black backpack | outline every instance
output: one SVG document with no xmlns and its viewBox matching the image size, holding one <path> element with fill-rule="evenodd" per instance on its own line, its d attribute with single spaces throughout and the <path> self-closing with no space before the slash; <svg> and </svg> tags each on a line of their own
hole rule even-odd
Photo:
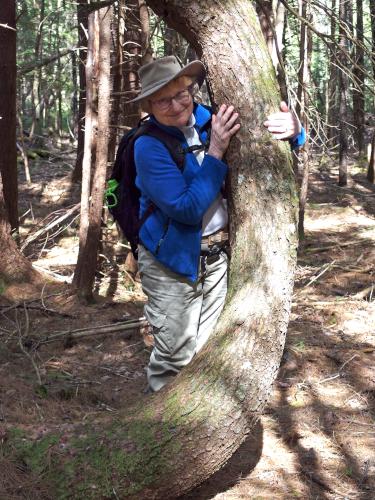
<svg viewBox="0 0 375 500">
<path fill-rule="evenodd" d="M 198 147 L 183 148 L 179 140 L 158 127 L 146 117 L 139 124 L 124 135 L 121 140 L 116 154 L 116 158 L 111 176 L 107 183 L 107 188 L 105 194 L 105 198 L 106 204 L 113 218 L 118 224 L 131 247 L 132 252 L 135 258 L 137 258 L 137 248 L 139 241 L 139 230 L 142 225 L 155 209 L 155 205 L 151 203 L 141 218 L 139 216 L 140 203 L 139 200 L 141 194 L 135 183 L 136 175 L 136 169 L 134 159 L 134 144 L 137 138 L 143 135 L 148 135 L 156 138 L 164 144 L 176 164 L 182 172 L 184 168 L 185 156 L 188 151 L 196 150 Z"/>
</svg>

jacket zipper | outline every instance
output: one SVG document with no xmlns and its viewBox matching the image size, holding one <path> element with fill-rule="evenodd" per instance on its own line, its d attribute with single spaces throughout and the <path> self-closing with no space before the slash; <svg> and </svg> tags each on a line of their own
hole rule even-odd
<svg viewBox="0 0 375 500">
<path fill-rule="evenodd" d="M 171 219 L 169 218 L 165 226 L 164 231 L 158 243 L 155 251 L 155 255 L 157 255 L 166 235 L 167 232 L 169 228 L 170 222 Z"/>
</svg>

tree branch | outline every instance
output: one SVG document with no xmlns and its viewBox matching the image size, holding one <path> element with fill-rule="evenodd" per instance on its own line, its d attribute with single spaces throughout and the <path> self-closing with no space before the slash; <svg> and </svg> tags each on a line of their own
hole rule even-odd
<svg viewBox="0 0 375 500">
<path fill-rule="evenodd" d="M 281 2 L 290 13 L 301 22 L 305 24 L 308 28 L 322 40 L 331 52 L 335 47 L 338 52 L 344 55 L 347 61 L 351 63 L 352 66 L 360 71 L 368 79 L 373 82 L 375 81 L 371 74 L 367 72 L 364 68 L 358 65 L 355 60 L 351 57 L 350 53 L 341 46 L 329 35 L 321 32 L 314 27 L 313 23 L 301 16 L 300 16 L 298 12 L 290 6 L 287 0 L 280 0 Z M 350 70 L 348 74 L 348 68 L 343 66 L 336 53 L 334 55 L 338 67 L 347 74 L 354 83 L 357 83 L 357 79 Z M 358 42 L 351 36 L 347 36 L 354 44 L 358 45 Z M 365 85 L 372 95 L 374 93 L 374 89 L 368 85 Z M 348 35 L 347 29 L 344 28 L 346 35 Z M 368 54 L 369 52 L 365 46 L 365 50 Z"/>
<path fill-rule="evenodd" d="M 58 53 L 51 56 L 45 58 L 39 61 L 35 61 L 31 63 L 27 63 L 19 68 L 18 73 L 19 75 L 23 75 L 28 73 L 36 69 L 47 65 L 52 63 L 58 59 L 67 55 L 73 52 L 78 49 L 75 47 L 59 51 Z"/>
<path fill-rule="evenodd" d="M 0 28 L 3 28 L 11 30 L 16 31 L 16 29 L 12 27 L 7 24 L 0 24 Z"/>
</svg>

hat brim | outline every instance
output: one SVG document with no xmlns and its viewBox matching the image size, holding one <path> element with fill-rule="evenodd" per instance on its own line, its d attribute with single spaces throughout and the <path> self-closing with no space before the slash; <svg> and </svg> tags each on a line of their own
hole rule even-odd
<svg viewBox="0 0 375 500">
<path fill-rule="evenodd" d="M 206 71 L 204 66 L 202 62 L 198 60 L 195 60 L 185 66 L 178 72 L 170 78 L 162 82 L 158 85 L 153 87 L 153 88 L 141 93 L 135 98 L 127 102 L 130 103 L 138 102 L 150 97 L 172 81 L 182 76 L 189 76 L 195 78 L 197 83 L 201 88 L 206 75 Z"/>
</svg>

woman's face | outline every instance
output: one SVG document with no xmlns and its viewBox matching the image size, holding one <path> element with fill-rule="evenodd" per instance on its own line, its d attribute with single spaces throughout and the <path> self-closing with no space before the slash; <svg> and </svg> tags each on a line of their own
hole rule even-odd
<svg viewBox="0 0 375 500">
<path fill-rule="evenodd" d="M 155 94 L 149 101 L 150 111 L 161 124 L 168 126 L 181 127 L 187 125 L 188 122 L 193 111 L 193 101 L 190 89 L 184 81 L 176 82 L 175 83 L 172 88 L 163 89 Z"/>
</svg>

